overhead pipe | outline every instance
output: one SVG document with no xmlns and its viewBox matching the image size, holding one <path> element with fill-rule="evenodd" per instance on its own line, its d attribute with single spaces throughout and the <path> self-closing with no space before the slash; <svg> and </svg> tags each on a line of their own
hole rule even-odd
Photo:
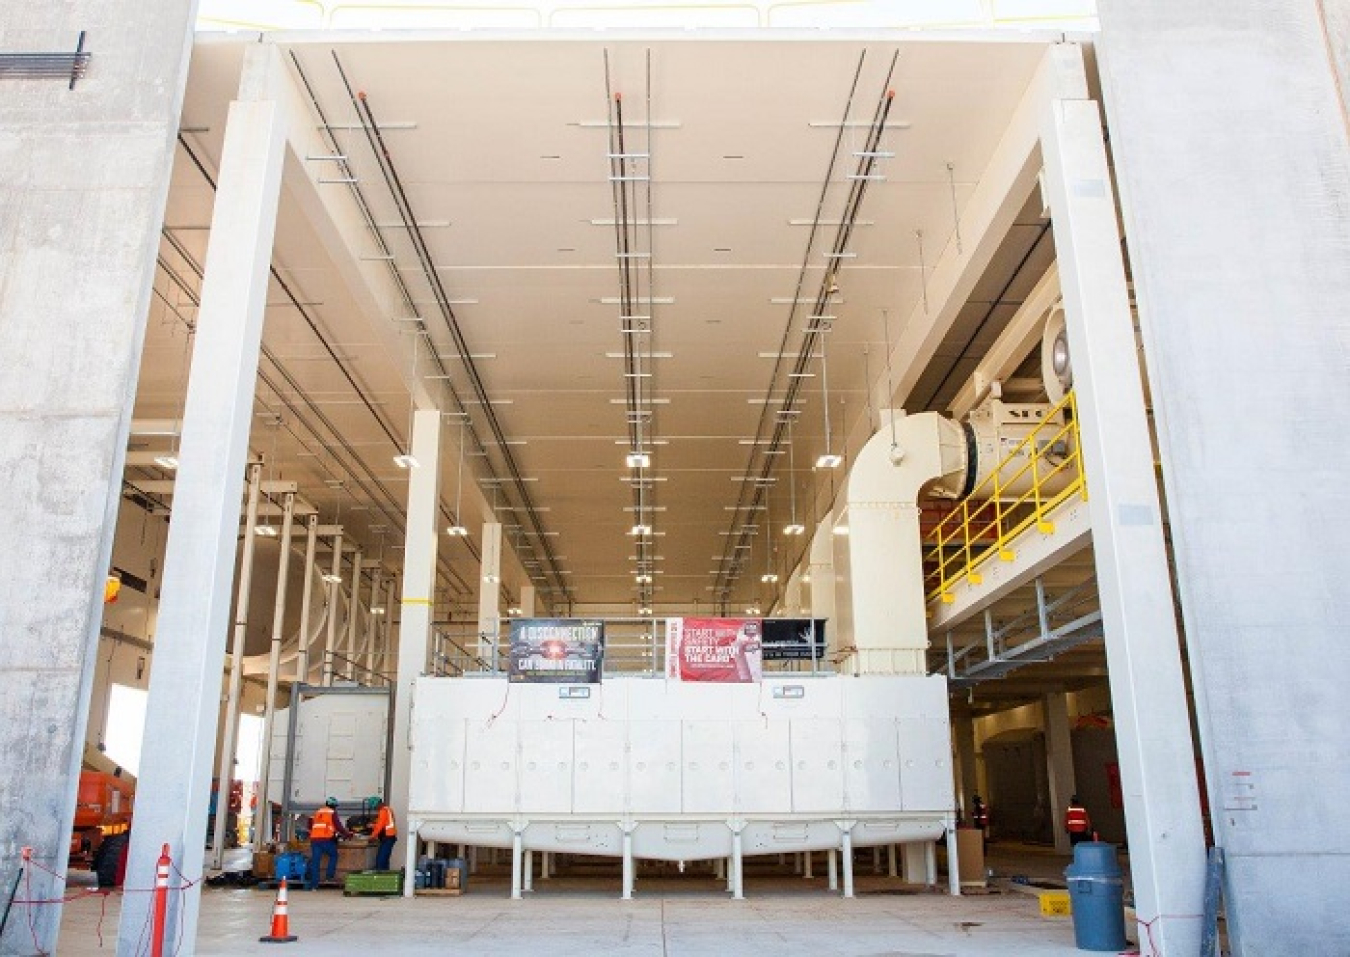
<svg viewBox="0 0 1350 957">
<path fill-rule="evenodd" d="M 556 557 L 544 534 L 543 523 L 521 475 L 500 423 L 492 409 L 484 383 L 477 369 L 423 235 L 366 94 L 353 90 L 335 51 L 331 51 L 337 70 L 358 114 L 363 118 L 362 128 L 414 246 L 415 251 L 477 401 L 534 532 L 537 544 L 546 559 L 555 590 L 566 601 L 571 601 L 571 592 L 559 571 Z M 528 545 L 533 553 L 535 543 Z"/>
<path fill-rule="evenodd" d="M 338 605 L 341 595 L 341 560 L 343 544 L 343 533 L 340 527 L 333 538 L 333 548 L 328 595 L 328 609 L 327 628 L 321 682 L 324 686 L 331 686 L 333 682 L 333 666 L 336 643 L 338 619 L 337 615 Z"/>
<path fill-rule="evenodd" d="M 261 486 L 262 463 L 258 462 L 249 466 L 248 485 L 248 500 L 240 565 L 240 586 L 237 594 L 226 711 L 218 775 L 212 846 L 212 867 L 222 869 L 230 792 L 233 779 L 238 719 L 243 673 L 244 648 L 247 629 L 256 522 Z"/>
<path fill-rule="evenodd" d="M 360 590 L 362 578 L 363 552 L 358 545 L 353 561 L 351 582 L 349 592 L 351 599 L 346 622 L 346 633 L 344 649 L 344 670 L 348 680 L 357 680 L 353 667 L 355 662 L 357 642 L 358 620 L 360 616 Z"/>
<path fill-rule="evenodd" d="M 312 637 L 309 628 L 312 600 L 312 589 L 308 586 L 314 569 L 318 526 L 317 513 L 308 517 L 301 609 L 300 618 L 299 645 L 296 664 L 295 680 L 297 684 L 307 684 L 309 680 L 310 660 L 309 648 Z"/>
</svg>

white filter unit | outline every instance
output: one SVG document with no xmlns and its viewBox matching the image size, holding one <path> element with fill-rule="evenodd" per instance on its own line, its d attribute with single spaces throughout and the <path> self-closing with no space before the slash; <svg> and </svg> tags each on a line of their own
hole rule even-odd
<svg viewBox="0 0 1350 957">
<path fill-rule="evenodd" d="M 621 857 L 627 832 L 635 858 L 690 861 L 730 855 L 736 833 L 746 855 L 836 848 L 848 834 L 854 846 L 933 840 L 952 822 L 953 798 L 946 683 L 942 676 L 783 677 L 752 684 L 679 683 L 657 678 L 610 678 L 597 685 L 509 684 L 503 679 L 418 678 L 413 705 L 410 824 L 426 840 L 511 848 L 518 832 L 522 848 Z"/>
<path fill-rule="evenodd" d="M 296 734 L 289 805 L 305 808 L 321 805 L 330 795 L 345 805 L 359 806 L 367 797 L 384 794 L 389 701 L 387 692 L 359 688 L 346 693 L 339 687 L 300 700 L 296 721 Z M 277 710 L 271 754 L 269 792 L 277 802 L 282 802 L 289 709 Z"/>
</svg>

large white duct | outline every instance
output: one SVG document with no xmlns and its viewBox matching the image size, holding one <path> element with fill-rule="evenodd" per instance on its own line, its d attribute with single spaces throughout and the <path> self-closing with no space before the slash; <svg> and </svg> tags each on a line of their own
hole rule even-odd
<svg viewBox="0 0 1350 957">
<path fill-rule="evenodd" d="M 926 621 L 918 504 L 921 497 L 932 491 L 954 499 L 968 490 L 968 443 L 962 426 L 934 412 L 908 416 L 901 409 L 882 412 L 883 426 L 858 453 L 849 475 L 846 507 L 834 525 L 848 534 L 837 536 L 835 570 L 838 577 L 841 564 L 846 563 L 851 610 L 851 649 L 841 666 L 858 674 L 924 674 L 928 635 Z"/>
</svg>

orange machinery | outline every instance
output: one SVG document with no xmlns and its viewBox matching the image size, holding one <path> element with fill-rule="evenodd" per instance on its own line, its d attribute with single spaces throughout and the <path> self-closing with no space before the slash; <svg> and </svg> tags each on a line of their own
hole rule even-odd
<svg viewBox="0 0 1350 957">
<path fill-rule="evenodd" d="M 71 862 L 91 863 L 100 844 L 109 837 L 126 833 L 130 827 L 134 801 L 134 785 L 126 779 L 106 772 L 85 770 L 81 772 L 70 850 Z"/>
</svg>

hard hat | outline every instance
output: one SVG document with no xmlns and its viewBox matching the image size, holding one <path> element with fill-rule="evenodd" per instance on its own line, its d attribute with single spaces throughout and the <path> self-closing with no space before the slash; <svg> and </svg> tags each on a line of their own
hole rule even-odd
<svg viewBox="0 0 1350 957">
<path fill-rule="evenodd" d="M 325 802 L 326 806 L 334 808 L 338 807 L 339 802 L 335 797 L 329 796 Z"/>
</svg>

